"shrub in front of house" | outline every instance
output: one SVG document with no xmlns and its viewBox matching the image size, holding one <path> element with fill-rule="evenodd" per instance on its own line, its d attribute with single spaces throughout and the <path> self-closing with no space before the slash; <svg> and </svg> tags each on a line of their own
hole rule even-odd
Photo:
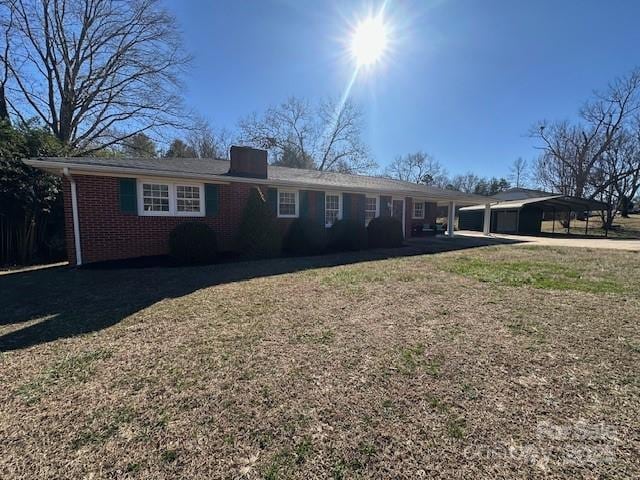
<svg viewBox="0 0 640 480">
<path fill-rule="evenodd" d="M 329 240 L 329 247 L 334 250 L 345 251 L 353 251 L 366 249 L 368 242 L 366 228 L 358 222 L 344 219 L 336 221 L 329 230 L 328 234 Z"/>
<path fill-rule="evenodd" d="M 295 255 L 314 255 L 322 253 L 327 246 L 326 231 L 325 227 L 317 222 L 307 218 L 297 218 L 291 224 L 284 238 L 283 247 L 286 252 Z"/>
<path fill-rule="evenodd" d="M 402 246 L 403 242 L 402 222 L 396 218 L 390 217 L 376 217 L 371 220 L 367 228 L 369 248 L 393 248 Z"/>
<path fill-rule="evenodd" d="M 261 192 L 257 189 L 253 188 L 250 193 L 248 200 L 243 213 L 236 240 L 238 252 L 250 258 L 261 258 L 272 257 L 280 254 L 282 245 L 282 236 L 275 217 Z"/>
<path fill-rule="evenodd" d="M 206 224 L 199 222 L 187 222 L 178 225 L 172 230 L 169 236 L 169 252 L 172 259 L 177 263 L 183 265 L 205 264 L 213 262 L 216 258 L 217 254 L 217 241 L 215 232 Z"/>
</svg>

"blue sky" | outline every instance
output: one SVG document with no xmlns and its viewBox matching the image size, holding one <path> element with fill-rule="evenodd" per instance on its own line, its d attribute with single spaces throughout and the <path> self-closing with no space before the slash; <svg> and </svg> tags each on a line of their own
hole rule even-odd
<svg viewBox="0 0 640 480">
<path fill-rule="evenodd" d="M 609 81 L 639 65 L 640 1 L 552 0 L 523 1 L 473 0 L 387 0 L 387 21 L 392 27 L 392 49 L 384 62 L 358 77 L 351 95 L 365 109 L 365 139 L 381 168 L 397 155 L 422 149 L 432 154 L 453 174 L 470 170 L 482 175 L 507 175 L 509 166 L 518 155 L 530 160 L 536 156 L 534 141 L 526 136 L 531 125 L 541 119 L 570 119 L 595 88 L 604 88 Z M 170 11 L 178 17 L 188 51 L 194 56 L 194 64 L 186 82 L 186 101 L 218 127 L 234 128 L 240 118 L 284 100 L 291 95 L 312 99 L 342 95 L 354 68 L 347 50 L 347 40 L 354 23 L 379 7 L 381 2 L 302 0 L 165 0 Z"/>
</svg>

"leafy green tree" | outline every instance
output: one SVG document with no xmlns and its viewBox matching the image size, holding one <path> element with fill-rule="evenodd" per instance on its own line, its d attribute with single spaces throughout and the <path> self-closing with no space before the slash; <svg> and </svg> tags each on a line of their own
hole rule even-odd
<svg viewBox="0 0 640 480">
<path fill-rule="evenodd" d="M 143 133 L 139 133 L 124 141 L 122 150 L 122 154 L 127 157 L 158 157 L 157 149 L 154 141 L 150 137 Z"/>
<path fill-rule="evenodd" d="M 282 150 L 281 156 L 273 162 L 273 165 L 280 166 L 305 169 L 314 169 L 315 167 L 313 159 L 307 154 L 289 145 L 285 145 Z"/>
<path fill-rule="evenodd" d="M 195 150 L 183 141 L 179 139 L 174 139 L 168 149 L 163 156 L 166 158 L 196 158 L 197 154 Z"/>
<path fill-rule="evenodd" d="M 63 209 L 61 199 L 61 180 L 57 177 L 32 168 L 23 163 L 20 159 L 38 156 L 53 156 L 65 153 L 60 143 L 47 129 L 36 126 L 31 123 L 12 126 L 6 121 L 0 121 L 0 234 L 2 238 L 0 253 L 0 264 L 27 264 L 37 260 L 42 261 L 49 260 L 51 256 L 60 255 L 63 251 Z"/>
</svg>

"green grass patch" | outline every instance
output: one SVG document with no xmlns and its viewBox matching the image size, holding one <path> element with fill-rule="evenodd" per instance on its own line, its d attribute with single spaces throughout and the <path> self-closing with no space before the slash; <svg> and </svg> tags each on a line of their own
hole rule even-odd
<svg viewBox="0 0 640 480">
<path fill-rule="evenodd" d="M 397 367 L 399 371 L 405 374 L 413 374 L 419 371 L 423 371 L 433 376 L 439 376 L 442 363 L 441 359 L 437 358 L 427 358 L 425 355 L 425 346 L 420 343 L 414 345 L 401 348 L 399 352 Z"/>
<path fill-rule="evenodd" d="M 76 450 L 85 446 L 94 444 L 99 445 L 103 444 L 112 437 L 119 431 L 120 426 L 130 423 L 135 417 L 135 412 L 127 406 L 113 410 L 101 410 L 95 413 L 91 418 L 90 424 L 82 430 L 71 443 L 72 449 Z"/>
<path fill-rule="evenodd" d="M 527 286 L 540 289 L 559 290 L 570 290 L 594 293 L 623 293 L 626 289 L 624 284 L 616 279 L 606 276 L 590 276 L 579 270 L 576 266 L 561 262 L 554 263 L 529 260 L 519 260 L 509 261 L 461 256 L 450 259 L 446 270 L 484 282 L 516 287 L 522 287 Z"/>
<path fill-rule="evenodd" d="M 95 364 L 100 360 L 106 359 L 111 356 L 111 352 L 107 350 L 95 350 L 97 351 L 84 352 L 78 355 L 69 356 L 55 363 L 30 381 L 18 387 L 17 393 L 26 403 L 31 404 L 39 402 L 43 396 L 56 386 L 62 386 L 82 383 L 88 380 L 93 374 L 95 370 Z"/>
<path fill-rule="evenodd" d="M 456 419 L 449 419 L 447 422 L 447 432 L 449 436 L 455 439 L 461 439 L 464 437 L 466 424 L 465 420 L 462 418 L 458 418 Z"/>
</svg>

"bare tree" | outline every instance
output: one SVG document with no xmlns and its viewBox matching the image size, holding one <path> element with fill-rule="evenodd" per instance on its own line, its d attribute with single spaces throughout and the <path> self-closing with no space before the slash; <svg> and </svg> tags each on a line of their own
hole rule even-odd
<svg viewBox="0 0 640 480">
<path fill-rule="evenodd" d="M 466 172 L 468 173 L 456 175 L 450 179 L 450 181 L 447 187 L 448 189 L 460 191 L 467 193 L 474 193 L 483 179 L 477 175 L 471 172 Z"/>
<path fill-rule="evenodd" d="M 191 128 L 187 138 L 187 142 L 189 146 L 195 153 L 198 158 L 227 159 L 229 155 L 230 148 L 233 143 L 232 134 L 225 129 L 216 130 L 205 120 L 201 118 L 195 121 L 195 125 Z"/>
<path fill-rule="evenodd" d="M 323 170 L 350 172 L 364 172 L 372 169 L 376 165 L 371 160 L 361 138 L 362 134 L 362 113 L 352 102 L 348 101 L 342 105 L 333 101 L 324 101 L 314 107 L 311 103 L 291 96 L 287 101 L 277 106 L 269 107 L 262 117 L 254 114 L 240 121 L 240 139 L 244 143 L 269 150 L 272 163 L 281 165 L 299 167 L 311 167 Z"/>
<path fill-rule="evenodd" d="M 183 52 L 179 33 L 174 18 L 161 8 L 159 0 L 0 0 L 12 16 L 15 35 L 4 57 L 9 73 L 7 88 L 9 109 L 21 120 L 34 115 L 49 128 L 59 140 L 77 154 L 86 153 L 117 144 L 141 132 L 149 133 L 164 127 L 178 127 L 182 125 L 179 75 L 189 59 Z"/>
<path fill-rule="evenodd" d="M 0 121 L 10 121 L 8 106 L 6 96 L 6 87 L 9 77 L 9 50 L 11 42 L 11 36 L 13 29 L 13 13 L 6 3 L 0 1 L 0 29 L 3 33 L 2 38 L 2 42 L 0 45 L 0 68 L 2 68 L 0 79 Z"/>
<path fill-rule="evenodd" d="M 636 196 L 640 191 L 640 116 L 635 119 L 634 130 L 622 140 L 627 144 L 623 150 L 622 161 L 623 163 L 619 169 L 624 174 L 618 176 L 614 185 L 618 198 L 618 206 L 621 216 L 628 217 L 630 206 Z"/>
<path fill-rule="evenodd" d="M 542 142 L 541 148 L 543 152 L 536 167 L 539 180 L 547 187 L 564 194 L 595 197 L 608 187 L 608 183 L 600 185 L 589 191 L 590 180 L 606 152 L 611 149 L 617 138 L 625 128 L 626 124 L 640 109 L 640 68 L 627 76 L 612 82 L 604 93 L 596 93 L 595 100 L 587 103 L 580 112 L 580 121 L 574 124 L 565 121 L 554 123 L 541 122 L 538 126 L 533 128 L 531 134 Z"/>
<path fill-rule="evenodd" d="M 396 157 L 392 162 L 385 170 L 385 176 L 411 182 L 444 187 L 448 182 L 447 172 L 435 158 L 425 152 L 419 151 L 414 153 Z"/>
<path fill-rule="evenodd" d="M 512 164 L 510 168 L 510 175 L 509 177 L 513 185 L 517 188 L 522 187 L 527 184 L 528 179 L 529 175 L 529 166 L 527 161 L 521 157 L 518 157 Z"/>
</svg>

